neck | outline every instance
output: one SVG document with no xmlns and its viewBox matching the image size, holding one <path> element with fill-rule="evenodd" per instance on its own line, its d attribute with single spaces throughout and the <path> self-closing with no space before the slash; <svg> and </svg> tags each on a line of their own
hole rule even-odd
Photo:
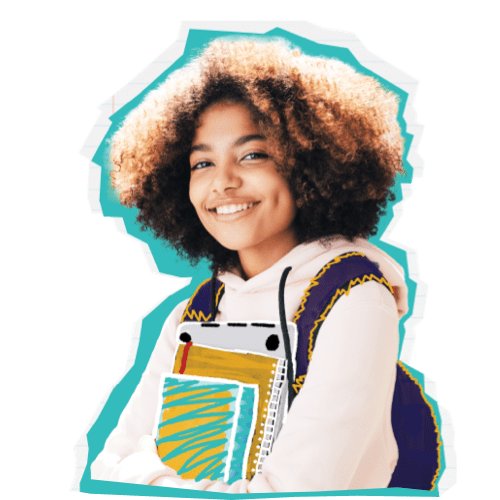
<svg viewBox="0 0 500 500">
<path fill-rule="evenodd" d="M 294 232 L 290 231 L 281 233 L 271 240 L 267 240 L 256 246 L 251 248 L 238 251 L 242 275 L 245 280 L 249 279 L 268 269 L 293 249 L 299 243 Z"/>
</svg>

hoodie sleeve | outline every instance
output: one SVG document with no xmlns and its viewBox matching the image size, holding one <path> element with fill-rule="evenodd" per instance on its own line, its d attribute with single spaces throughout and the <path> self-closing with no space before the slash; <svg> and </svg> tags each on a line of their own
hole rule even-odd
<svg viewBox="0 0 500 500">
<path fill-rule="evenodd" d="M 338 301 L 324 322 L 318 337 L 306 380 L 299 396 L 295 399 L 282 430 L 263 466 L 262 472 L 249 481 L 241 480 L 229 485 L 222 482 L 183 480 L 161 462 L 156 452 L 151 434 L 156 409 L 161 372 L 169 370 L 173 355 L 175 330 L 183 308 L 177 308 L 167 322 L 143 378 L 121 417 L 118 426 L 110 436 L 103 451 L 92 465 L 92 478 L 225 493 L 267 493 L 278 492 L 329 491 L 363 488 L 384 488 L 389 483 L 397 454 L 390 424 L 390 414 L 399 342 L 398 327 L 398 312 L 394 298 L 386 288 L 374 281 L 356 287 Z"/>
<path fill-rule="evenodd" d="M 284 426 L 263 466 L 262 473 L 255 476 L 250 482 L 242 480 L 229 485 L 219 482 L 202 481 L 196 482 L 173 477 L 159 478 L 155 485 L 228 493 L 253 493 L 325 491 L 387 487 L 397 459 L 397 449 L 390 422 L 390 412 L 394 387 L 399 342 L 398 325 L 398 310 L 394 298 L 386 288 L 374 281 L 353 288 L 349 295 L 339 299 L 320 330 L 306 380 L 300 394 L 295 399 Z"/>
<path fill-rule="evenodd" d="M 172 364 L 175 351 L 175 334 L 187 301 L 183 301 L 172 311 L 163 328 L 146 369 L 133 395 L 121 415 L 117 426 L 108 437 L 103 450 L 91 465 L 91 475 L 94 479 L 143 484 L 149 484 L 160 476 L 175 474 L 172 470 L 164 465 L 157 454 L 152 435 L 159 399 L 159 388 L 161 373 L 171 371 Z M 153 441 L 153 447 L 149 444 Z"/>
<path fill-rule="evenodd" d="M 324 491 L 366 488 L 383 488 L 388 486 L 397 457 L 397 450 L 390 422 L 390 413 L 395 380 L 399 341 L 397 306 L 390 292 L 377 282 L 370 282 L 353 288 L 348 296 L 340 298 L 320 330 L 304 386 L 293 404 L 284 427 L 263 467 L 262 475 L 253 480 L 248 491 L 264 481 L 275 491 Z"/>
</svg>

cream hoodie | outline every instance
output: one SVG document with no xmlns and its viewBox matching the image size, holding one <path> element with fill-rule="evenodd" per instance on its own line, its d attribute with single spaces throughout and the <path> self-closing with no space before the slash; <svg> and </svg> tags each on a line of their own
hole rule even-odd
<svg viewBox="0 0 500 500">
<path fill-rule="evenodd" d="M 284 295 L 287 319 L 291 321 L 299 306 L 302 296 L 310 281 L 327 262 L 348 251 L 359 251 L 380 265 L 380 270 L 396 292 L 394 296 L 383 286 L 373 281 L 352 288 L 348 296 L 341 296 L 321 327 L 303 388 L 295 399 L 284 426 L 261 470 L 251 481 L 240 480 L 230 486 L 222 482 L 182 480 L 159 459 L 151 432 L 155 423 L 161 373 L 171 371 L 176 343 L 176 331 L 187 301 L 178 305 L 167 319 L 142 379 L 100 454 L 91 466 L 92 478 L 106 480 L 231 493 L 255 493 L 383 488 L 387 486 L 397 461 L 398 453 L 391 425 L 391 407 L 394 388 L 399 339 L 398 330 L 399 318 L 407 312 L 407 291 L 401 267 L 383 252 L 360 238 L 353 243 L 337 236 L 326 247 L 318 242 L 299 245 L 267 270 L 246 281 L 231 272 L 218 277 L 227 285 L 219 307 L 218 321 L 279 320 L 278 305 L 278 284 L 283 270 L 288 266 L 293 267 L 287 279 Z"/>
</svg>

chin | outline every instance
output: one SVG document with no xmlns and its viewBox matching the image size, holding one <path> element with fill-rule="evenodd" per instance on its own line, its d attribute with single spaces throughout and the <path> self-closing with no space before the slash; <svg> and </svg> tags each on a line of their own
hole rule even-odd
<svg viewBox="0 0 500 500">
<path fill-rule="evenodd" d="M 235 242 L 234 240 L 230 242 L 227 242 L 221 239 L 217 240 L 223 247 L 229 250 L 238 252 L 246 249 L 253 245 L 242 243 L 244 242 Z"/>
<path fill-rule="evenodd" d="M 213 237 L 224 247 L 229 250 L 236 251 L 241 251 L 259 244 L 262 241 L 258 238 L 250 238 L 248 234 L 244 235 L 239 235 L 235 232 L 229 231 L 225 234 L 212 234 Z"/>
</svg>

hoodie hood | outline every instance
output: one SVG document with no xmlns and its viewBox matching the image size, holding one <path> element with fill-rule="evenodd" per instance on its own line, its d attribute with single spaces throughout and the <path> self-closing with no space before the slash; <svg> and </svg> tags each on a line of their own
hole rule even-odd
<svg viewBox="0 0 500 500">
<path fill-rule="evenodd" d="M 256 294 L 267 294 L 274 291 L 277 297 L 279 282 L 283 271 L 288 265 L 292 267 L 287 279 L 285 290 L 285 295 L 293 288 L 302 287 L 302 292 L 306 289 L 311 279 L 315 277 L 322 267 L 334 258 L 347 252 L 354 251 L 360 252 L 373 262 L 377 264 L 382 273 L 393 288 L 399 316 L 400 318 L 405 315 L 408 310 L 407 295 L 407 287 L 405 283 L 403 268 L 393 259 L 384 252 L 366 240 L 360 238 L 350 241 L 343 237 L 338 236 L 324 244 L 317 241 L 302 244 L 295 247 L 271 267 L 259 274 L 245 281 L 237 272 L 227 272 L 219 275 L 219 279 L 226 284 L 226 293 L 244 300 L 249 299 Z"/>
</svg>

